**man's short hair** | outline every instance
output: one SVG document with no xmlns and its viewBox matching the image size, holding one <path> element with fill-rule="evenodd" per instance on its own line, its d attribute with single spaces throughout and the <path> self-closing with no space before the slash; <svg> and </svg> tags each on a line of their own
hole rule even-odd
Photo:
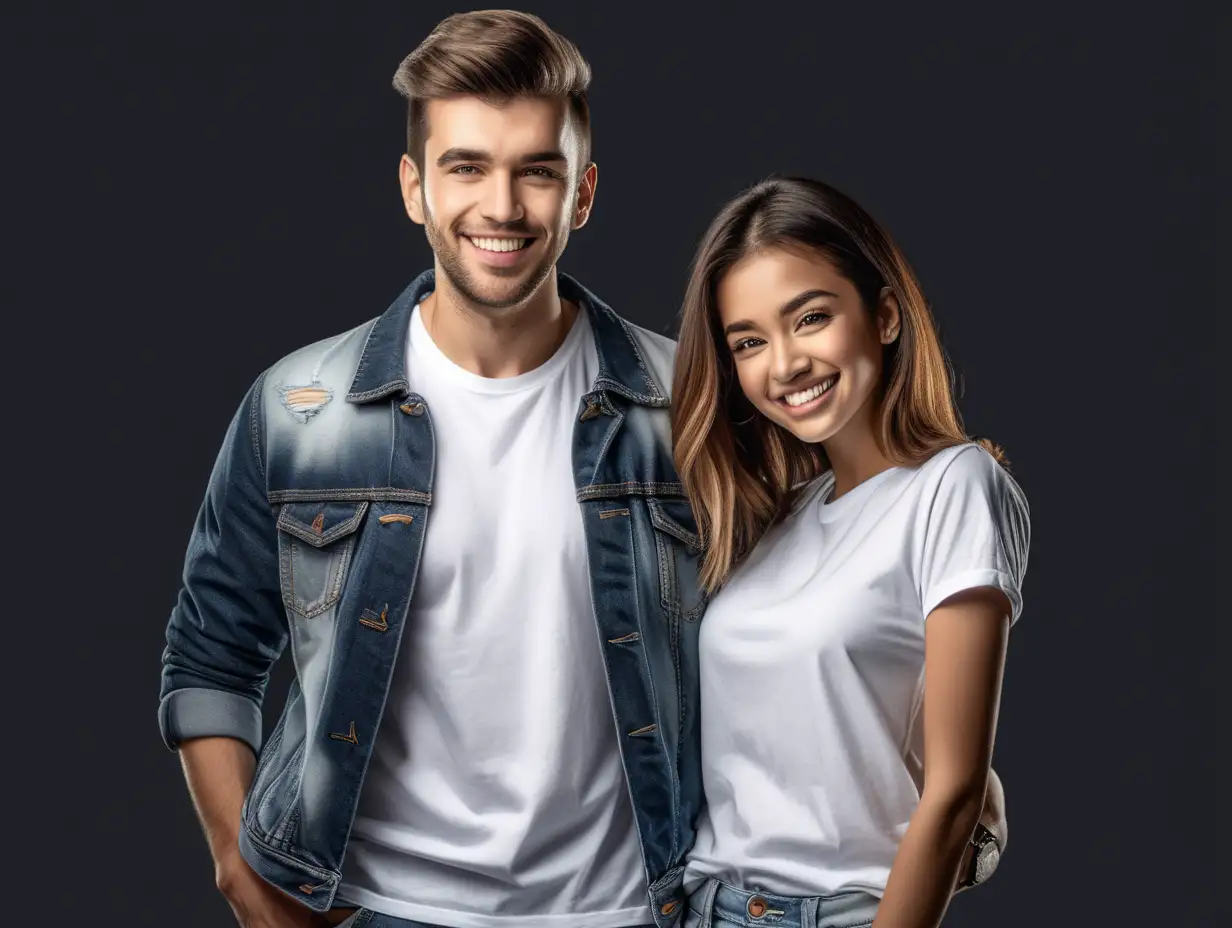
<svg viewBox="0 0 1232 928">
<path fill-rule="evenodd" d="M 395 88 L 408 101 L 407 152 L 422 174 L 426 130 L 425 111 L 428 100 L 470 95 L 499 105 L 518 97 L 564 98 L 579 129 L 583 165 L 590 160 L 590 126 L 587 93 L 591 77 L 590 67 L 572 42 L 550 29 L 539 17 L 510 9 L 457 13 L 443 20 L 399 66 L 392 81 Z"/>
</svg>

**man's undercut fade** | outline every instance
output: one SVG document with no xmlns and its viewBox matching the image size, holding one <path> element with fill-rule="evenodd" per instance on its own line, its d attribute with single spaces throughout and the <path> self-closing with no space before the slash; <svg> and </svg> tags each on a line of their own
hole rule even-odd
<svg viewBox="0 0 1232 928">
<path fill-rule="evenodd" d="M 422 176 L 427 128 L 425 114 L 428 101 L 465 96 L 476 97 L 498 106 L 519 97 L 529 97 L 566 100 L 579 133 L 582 166 L 590 162 L 590 124 L 587 93 L 591 78 L 591 69 L 574 44 L 551 29 L 537 16 L 513 10 L 491 10 L 455 14 L 446 19 L 398 66 L 392 86 L 408 101 L 407 152 Z"/>
</svg>

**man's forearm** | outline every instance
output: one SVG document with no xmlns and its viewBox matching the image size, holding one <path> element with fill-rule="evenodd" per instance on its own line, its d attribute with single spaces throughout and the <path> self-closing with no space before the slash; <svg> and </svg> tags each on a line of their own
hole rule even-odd
<svg viewBox="0 0 1232 928">
<path fill-rule="evenodd" d="M 242 804 L 253 779 L 256 762 L 252 749 L 242 741 L 226 737 L 205 737 L 187 740 L 180 747 L 179 751 L 190 793 L 204 831 L 216 867 L 237 853 Z"/>
</svg>

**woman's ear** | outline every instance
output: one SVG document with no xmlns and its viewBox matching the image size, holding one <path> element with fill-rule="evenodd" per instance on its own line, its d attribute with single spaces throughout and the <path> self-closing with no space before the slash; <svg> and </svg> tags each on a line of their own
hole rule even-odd
<svg viewBox="0 0 1232 928">
<path fill-rule="evenodd" d="M 882 287 L 876 312 L 876 316 L 879 339 L 883 345 L 893 344 L 900 334 L 901 328 L 901 316 L 899 304 L 896 296 L 889 287 Z"/>
</svg>

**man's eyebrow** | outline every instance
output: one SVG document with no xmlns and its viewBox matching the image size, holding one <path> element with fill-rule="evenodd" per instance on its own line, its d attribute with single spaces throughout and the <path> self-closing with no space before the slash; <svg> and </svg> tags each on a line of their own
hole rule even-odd
<svg viewBox="0 0 1232 928">
<path fill-rule="evenodd" d="M 520 159 L 520 163 L 524 164 L 548 162 L 559 162 L 563 163 L 567 162 L 567 157 L 561 150 L 554 149 L 536 152 L 526 155 Z"/>
<path fill-rule="evenodd" d="M 485 152 L 479 150 L 455 147 L 447 150 L 440 155 L 436 162 L 438 167 L 457 162 L 475 162 L 490 163 L 491 157 Z"/>
<path fill-rule="evenodd" d="M 485 164 L 490 164 L 492 159 L 489 153 L 475 149 L 456 147 L 447 150 L 438 157 L 435 164 L 440 167 L 459 162 L 475 162 Z M 519 160 L 519 164 L 544 163 L 567 163 L 567 157 L 562 151 L 554 149 L 535 152 L 522 156 Z"/>
<path fill-rule="evenodd" d="M 838 294 L 822 289 L 811 289 L 797 295 L 785 303 L 779 310 L 779 316 L 788 315 L 818 297 L 829 297 L 838 298 Z M 727 326 L 724 330 L 724 335 L 755 329 L 754 324 L 747 320 L 739 320 Z"/>
</svg>

